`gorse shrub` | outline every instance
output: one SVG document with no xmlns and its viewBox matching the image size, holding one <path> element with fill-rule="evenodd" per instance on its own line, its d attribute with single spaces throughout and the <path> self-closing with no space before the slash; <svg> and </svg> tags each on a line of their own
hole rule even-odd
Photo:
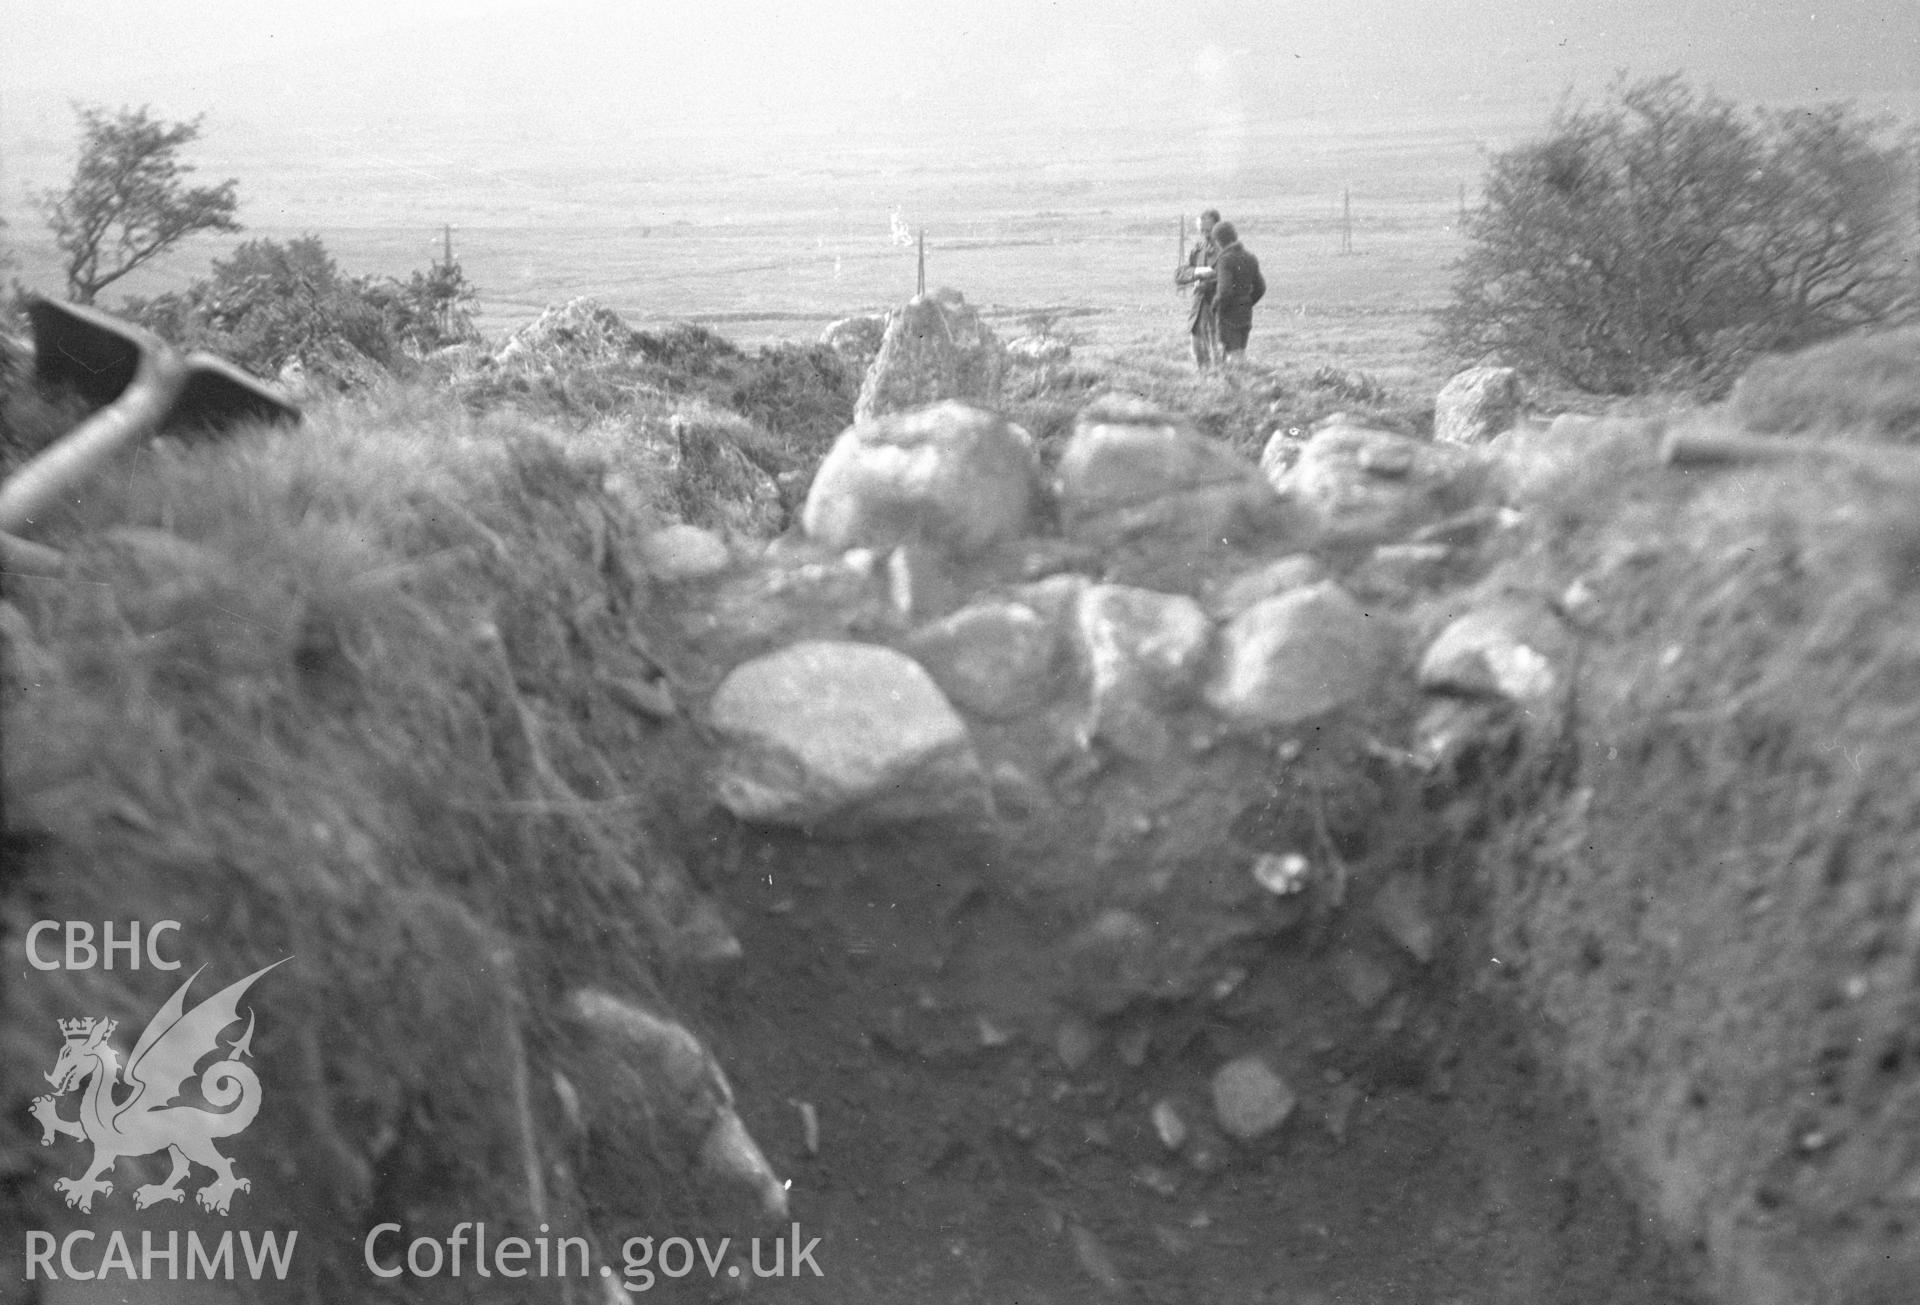
<svg viewBox="0 0 1920 1305">
<path fill-rule="evenodd" d="M 245 242 L 226 261 L 214 261 L 211 277 L 196 281 L 184 290 L 126 303 L 126 315 L 183 348 L 206 348 L 259 375 L 273 376 L 291 362 L 324 369 L 344 356 L 358 355 L 391 370 L 431 350 L 473 336 L 467 309 L 474 294 L 457 265 L 438 264 L 404 282 L 343 274 L 318 237 L 303 236 L 284 243 L 264 239 Z"/>
<path fill-rule="evenodd" d="M 699 401 L 739 415 L 767 438 L 755 442 L 783 470 L 813 463 L 851 422 L 860 379 L 856 371 L 829 346 L 780 343 L 748 353 L 724 337 L 698 324 L 679 323 L 658 332 L 627 331 L 614 314 L 582 309 L 574 315 L 579 326 L 558 326 L 530 335 L 525 350 L 503 352 L 501 364 L 461 379 L 459 389 L 470 410 L 481 411 L 504 403 L 543 417 L 598 418 Z"/>
</svg>

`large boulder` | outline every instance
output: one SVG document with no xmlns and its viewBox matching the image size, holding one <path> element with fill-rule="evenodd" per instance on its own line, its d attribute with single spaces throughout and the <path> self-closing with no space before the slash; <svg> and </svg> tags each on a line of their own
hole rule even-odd
<svg viewBox="0 0 1920 1305">
<path fill-rule="evenodd" d="M 1515 369 L 1504 367 L 1477 367 L 1459 373 L 1448 381 L 1436 398 L 1434 438 L 1442 443 L 1480 444 L 1511 428 L 1521 418 L 1525 400 L 1519 376 Z"/>
<path fill-rule="evenodd" d="M 495 357 L 500 364 L 521 361 L 537 363 L 612 361 L 628 356 L 637 348 L 638 335 L 617 313 L 589 297 L 578 297 L 560 305 L 548 307 L 533 321 L 513 331 Z"/>
<path fill-rule="evenodd" d="M 1253 469 L 1224 445 L 1200 435 L 1189 422 L 1142 398 L 1114 393 L 1095 400 L 1079 414 L 1059 467 L 1059 492 L 1063 517 L 1069 528 L 1124 509 L 1153 503 L 1169 494 L 1245 482 Z"/>
<path fill-rule="evenodd" d="M 683 1025 L 609 993 L 588 987 L 572 994 L 568 1005 L 583 1034 L 569 1050 L 580 1083 L 563 1078 L 579 1113 L 579 1125 L 601 1149 L 629 1155 L 653 1154 L 697 1181 L 741 1189 L 755 1196 L 767 1217 L 783 1218 L 787 1211 L 787 1190 L 738 1116 L 731 1084 L 710 1051 Z"/>
<path fill-rule="evenodd" d="M 1208 703 L 1231 723 L 1250 728 L 1293 725 L 1373 695 L 1383 682 L 1390 660 L 1390 639 L 1379 618 L 1366 612 L 1336 583 L 1325 581 L 1253 605 L 1223 627 L 1218 668 L 1206 691 Z"/>
<path fill-rule="evenodd" d="M 1007 601 L 986 601 L 969 606 L 919 629 L 907 640 L 906 649 L 929 673 L 937 685 L 956 706 L 975 715 L 995 720 L 1013 719 L 1039 708 L 1054 685 L 1054 669 L 1058 640 L 1056 627 L 1023 603 Z"/>
<path fill-rule="evenodd" d="M 1563 686 L 1571 639 L 1558 618 L 1543 602 L 1514 597 L 1473 608 L 1450 621 L 1425 651 L 1417 671 L 1418 686 L 1429 692 L 1474 698 L 1504 698 L 1529 708 L 1543 707 Z"/>
<path fill-rule="evenodd" d="M 964 556 L 1031 532 L 1037 527 L 1043 496 L 1039 466 L 1029 436 L 997 416 L 955 401 L 858 423 L 843 433 L 816 472 L 801 516 L 806 534 L 834 548 L 866 547 L 884 551 L 904 543 L 924 543 Z"/>
<path fill-rule="evenodd" d="M 743 821 L 847 831 L 940 816 L 977 813 L 985 807 L 983 776 L 965 725 L 924 669 L 904 654 L 876 645 L 808 640 L 734 668 L 710 702 L 710 722 L 725 744 L 715 783 L 722 803 Z"/>
<path fill-rule="evenodd" d="M 1080 593 L 1076 626 L 1091 695 L 1085 737 L 1103 741 L 1124 754 L 1145 762 L 1162 757 L 1170 744 L 1164 713 L 1189 694 L 1211 646 L 1212 624 L 1192 598 L 1119 585 L 1094 585 Z"/>
<path fill-rule="evenodd" d="M 1140 398 L 1112 394 L 1095 401 L 1079 415 L 1058 469 L 1058 493 L 1063 528 L 1070 538 L 1101 550 L 1108 558 L 1107 577 L 1124 583 L 1196 593 L 1220 564 L 1220 551 L 1306 537 L 1307 521 L 1280 497 L 1255 467 L 1225 446 L 1198 433 L 1189 423 Z"/>
<path fill-rule="evenodd" d="M 1436 443 L 1356 424 L 1342 417 L 1316 431 L 1287 468 L 1270 472 L 1275 489 L 1317 514 L 1323 537 L 1331 541 L 1377 543 L 1401 537 L 1418 527 L 1468 509 L 1480 499 L 1489 476 L 1484 455 L 1457 445 Z"/>
<path fill-rule="evenodd" d="M 1209 586 L 1202 597 L 1208 614 L 1219 620 L 1231 619 L 1257 603 L 1303 588 L 1326 578 L 1325 567 L 1310 554 L 1295 553 L 1264 562 L 1245 572 L 1223 576 Z"/>
<path fill-rule="evenodd" d="M 918 296 L 889 316 L 878 354 L 865 376 L 855 407 L 856 422 L 946 399 L 964 399 L 990 408 L 998 404 L 1006 363 L 1003 345 L 959 292 L 943 288 L 930 295 Z"/>
</svg>

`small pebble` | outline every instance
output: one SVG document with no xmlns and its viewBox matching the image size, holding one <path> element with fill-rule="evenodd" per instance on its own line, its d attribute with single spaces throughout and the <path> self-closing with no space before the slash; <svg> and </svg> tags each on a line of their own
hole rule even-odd
<svg viewBox="0 0 1920 1305">
<path fill-rule="evenodd" d="M 1176 1106 L 1171 1101 L 1163 1099 L 1152 1106 L 1151 1118 L 1156 1134 L 1163 1146 L 1172 1151 L 1178 1151 L 1186 1140 L 1189 1131 Z"/>
<path fill-rule="evenodd" d="M 1292 1112 L 1297 1103 L 1297 1096 L 1259 1055 L 1248 1055 L 1229 1062 L 1216 1071 L 1212 1083 L 1216 1120 L 1228 1134 L 1242 1141 L 1252 1141 L 1278 1128 Z"/>
<path fill-rule="evenodd" d="M 1092 1059 L 1099 1047 L 1099 1034 L 1083 1020 L 1075 1018 L 1064 1021 L 1055 1034 L 1055 1051 L 1062 1064 L 1070 1071 L 1079 1069 Z"/>
</svg>

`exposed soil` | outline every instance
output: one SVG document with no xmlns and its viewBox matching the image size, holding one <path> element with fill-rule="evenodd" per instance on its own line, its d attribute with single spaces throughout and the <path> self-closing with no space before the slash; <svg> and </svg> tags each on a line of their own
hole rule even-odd
<svg viewBox="0 0 1920 1305">
<path fill-rule="evenodd" d="M 814 1237 L 822 1276 L 755 1283 L 760 1299 L 831 1301 L 1078 1302 L 1455 1302 L 1670 1305 L 1693 1301 L 1686 1269 L 1628 1204 L 1600 1156 L 1591 1121 L 1532 1052 L 1516 1021 L 1476 975 L 1495 963 L 1452 941 L 1412 993 L 1363 1011 L 1333 975 L 1341 930 L 1306 927 L 1237 956 L 1233 990 L 1084 1017 L 1067 1010 L 1048 904 L 998 883 L 986 848 L 906 841 L 834 844 L 743 836 L 710 860 L 708 885 L 726 903 L 746 952 L 728 984 L 688 1001 L 733 1075 L 749 1125 L 793 1187 L 793 1217 Z M 1279 1130 L 1249 1145 L 1214 1130 L 1208 1078 L 1224 1060 L 1256 1047 L 1285 1075 L 1300 1103 Z M 1161 1144 L 1150 1111 L 1170 1100 L 1191 1131 L 1181 1154 Z M 801 1102 L 818 1114 L 818 1154 L 808 1154 Z"/>
</svg>

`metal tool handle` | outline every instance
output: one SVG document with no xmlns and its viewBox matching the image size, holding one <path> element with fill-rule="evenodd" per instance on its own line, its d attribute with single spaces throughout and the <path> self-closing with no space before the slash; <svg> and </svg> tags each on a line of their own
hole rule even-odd
<svg viewBox="0 0 1920 1305">
<path fill-rule="evenodd" d="M 0 532 L 19 535 L 30 529 L 44 513 L 124 449 L 152 434 L 169 412 L 186 379 L 186 365 L 177 353 L 156 337 L 148 336 L 142 343 L 138 371 L 121 396 L 23 465 L 0 486 Z"/>
</svg>

